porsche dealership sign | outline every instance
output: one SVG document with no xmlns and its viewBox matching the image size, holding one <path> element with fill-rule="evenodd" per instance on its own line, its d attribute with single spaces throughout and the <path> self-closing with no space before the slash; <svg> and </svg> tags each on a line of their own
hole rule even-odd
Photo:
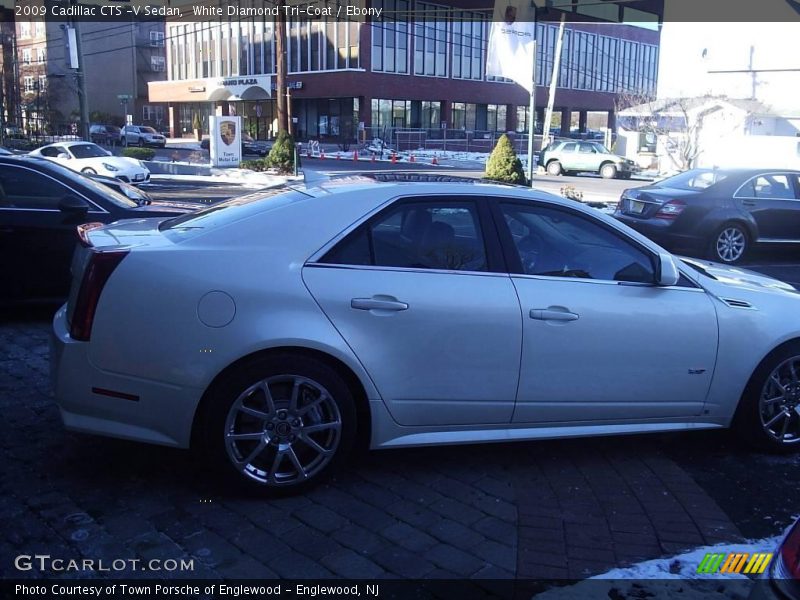
<svg viewBox="0 0 800 600">
<path fill-rule="evenodd" d="M 210 152 L 212 165 L 216 167 L 238 167 L 241 161 L 242 151 L 241 153 L 242 128 L 241 117 L 235 116 L 210 116 Z"/>
</svg>

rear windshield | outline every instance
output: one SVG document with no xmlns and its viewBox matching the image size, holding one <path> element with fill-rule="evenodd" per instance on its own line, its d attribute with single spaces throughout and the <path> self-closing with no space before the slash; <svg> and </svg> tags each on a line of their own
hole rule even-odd
<svg viewBox="0 0 800 600">
<path fill-rule="evenodd" d="M 657 185 L 677 189 L 696 190 L 700 190 L 708 188 L 720 182 L 726 178 L 727 174 L 719 171 L 711 170 L 691 170 L 660 181 Z"/>
<path fill-rule="evenodd" d="M 227 200 L 205 209 L 166 220 L 159 225 L 159 230 L 164 231 L 174 230 L 182 232 L 195 231 L 201 231 L 223 226 L 266 210 L 271 210 L 288 204 L 295 201 L 308 198 L 308 195 L 284 186 L 276 187 L 237 197 Z"/>
</svg>

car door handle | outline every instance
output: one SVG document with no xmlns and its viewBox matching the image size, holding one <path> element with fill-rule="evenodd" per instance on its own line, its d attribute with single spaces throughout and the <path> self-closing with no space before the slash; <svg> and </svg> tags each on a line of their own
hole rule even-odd
<svg viewBox="0 0 800 600">
<path fill-rule="evenodd" d="M 756 202 L 753 200 L 743 200 L 742 203 L 743 206 L 750 206 L 748 207 L 756 206 Z"/>
<path fill-rule="evenodd" d="M 355 298 L 351 299 L 351 308 L 359 310 L 377 310 L 400 311 L 408 310 L 408 304 L 406 303 L 395 300 L 375 298 Z"/>
<path fill-rule="evenodd" d="M 530 309 L 530 319 L 542 320 L 549 321 L 547 320 L 558 321 L 574 321 L 579 319 L 579 315 L 565 310 L 543 309 Z"/>
</svg>

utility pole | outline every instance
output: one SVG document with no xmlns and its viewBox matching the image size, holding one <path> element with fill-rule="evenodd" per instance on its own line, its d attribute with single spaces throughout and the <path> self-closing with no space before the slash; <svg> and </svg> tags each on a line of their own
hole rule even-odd
<svg viewBox="0 0 800 600">
<path fill-rule="evenodd" d="M 79 19 L 74 19 L 72 24 L 75 34 L 75 42 L 77 57 L 77 64 L 76 73 L 81 119 L 80 124 L 79 137 L 89 142 L 89 122 L 88 99 L 86 91 L 85 80 L 84 58 L 82 50 L 82 44 Z M 77 3 L 74 0 L 70 3 L 74 6 Z"/>
<path fill-rule="evenodd" d="M 545 140 L 549 138 L 550 127 L 551 123 L 558 78 L 560 67 L 561 51 L 563 40 L 565 21 L 565 16 L 562 12 L 559 28 L 556 44 L 554 57 L 553 68 L 549 89 L 548 102 L 545 117 L 545 121 L 543 125 L 543 145 L 545 144 Z M 563 131 L 563 123 L 562 125 L 562 133 Z"/>
<path fill-rule="evenodd" d="M 530 186 L 533 187 L 533 176 L 535 171 L 534 162 L 534 148 L 536 109 L 535 95 L 536 91 L 536 75 L 537 41 L 535 38 L 532 43 L 532 85 L 530 97 L 529 112 L 528 137 L 528 181 Z"/>
<path fill-rule="evenodd" d="M 286 35 L 286 27 L 285 0 L 277 0 L 276 5 L 277 9 L 276 24 L 276 93 L 277 125 L 278 131 L 288 131 L 287 106 L 285 93 L 286 89 L 287 60 L 286 51 L 287 42 Z"/>
</svg>

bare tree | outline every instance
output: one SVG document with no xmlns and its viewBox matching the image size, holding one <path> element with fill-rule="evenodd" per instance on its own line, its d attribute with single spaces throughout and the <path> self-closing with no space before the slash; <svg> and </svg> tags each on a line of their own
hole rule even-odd
<svg viewBox="0 0 800 600">
<path fill-rule="evenodd" d="M 725 101 L 724 97 L 707 96 L 696 98 L 682 98 L 659 100 L 636 94 L 620 93 L 616 101 L 616 112 L 620 114 L 635 108 L 635 114 L 627 116 L 631 121 L 633 130 L 640 133 L 651 134 L 663 143 L 669 158 L 675 168 L 682 171 L 693 168 L 704 149 L 701 134 L 709 116 L 723 110 L 722 106 L 714 100 Z"/>
</svg>

